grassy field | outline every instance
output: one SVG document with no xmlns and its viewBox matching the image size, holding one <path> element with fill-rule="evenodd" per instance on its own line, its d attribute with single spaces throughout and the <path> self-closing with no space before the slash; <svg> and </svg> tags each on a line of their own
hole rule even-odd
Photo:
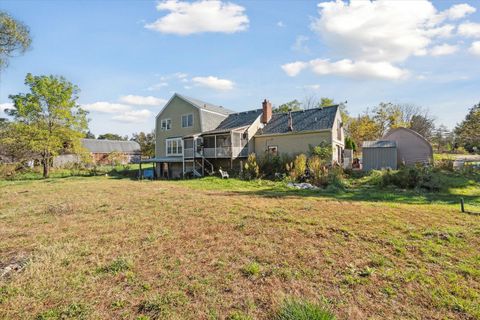
<svg viewBox="0 0 480 320">
<path fill-rule="evenodd" d="M 367 187 L 336 193 L 288 190 L 283 184 L 263 181 L 246 182 L 233 179 L 223 180 L 213 178 L 185 181 L 138 181 L 108 177 L 68 177 L 47 180 L 0 182 L 0 273 L 10 264 L 19 268 L 0 278 L 0 319 L 272 319 L 286 300 L 295 298 L 325 306 L 339 319 L 480 319 L 480 216 L 459 213 L 458 197 L 464 195 L 472 210 L 480 211 L 480 188 L 477 182 L 463 182 L 445 192 L 436 195 L 394 190 L 374 190 Z"/>
</svg>

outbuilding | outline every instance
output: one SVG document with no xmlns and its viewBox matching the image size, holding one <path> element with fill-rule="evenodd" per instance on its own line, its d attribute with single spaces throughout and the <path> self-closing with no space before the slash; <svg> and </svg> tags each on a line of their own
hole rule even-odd
<svg viewBox="0 0 480 320">
<path fill-rule="evenodd" d="M 391 169 L 395 169 L 398 167 L 397 156 L 398 152 L 397 147 L 397 143 L 394 141 L 382 140 L 377 141 L 367 141 L 363 142 L 362 149 L 363 170 L 367 171 L 374 170 L 378 170 L 390 168 Z"/>
<path fill-rule="evenodd" d="M 406 165 L 429 164 L 433 162 L 433 149 L 430 143 L 421 135 L 415 131 L 401 127 L 390 130 L 387 134 L 383 136 L 382 140 L 395 141 L 397 146 L 397 161 L 398 165 L 402 164 Z"/>
</svg>

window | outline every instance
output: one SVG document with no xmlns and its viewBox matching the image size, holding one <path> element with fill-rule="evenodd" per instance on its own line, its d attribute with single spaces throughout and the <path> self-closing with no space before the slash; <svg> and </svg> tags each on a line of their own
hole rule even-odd
<svg viewBox="0 0 480 320">
<path fill-rule="evenodd" d="M 278 155 L 278 146 L 268 146 L 267 151 L 268 154 L 274 156 Z"/>
<path fill-rule="evenodd" d="M 193 126 L 193 114 L 188 114 L 186 115 L 182 115 L 182 128 L 191 127 Z"/>
<path fill-rule="evenodd" d="M 166 130 L 170 130 L 171 128 L 171 119 L 162 119 L 161 122 L 161 129 L 165 131 Z"/>
<path fill-rule="evenodd" d="M 166 142 L 166 155 L 169 156 L 175 156 L 182 155 L 183 151 L 183 143 L 182 138 L 175 138 L 171 139 L 167 139 Z"/>
<path fill-rule="evenodd" d="M 337 140 L 340 141 L 342 140 L 342 127 L 343 125 L 341 121 L 338 121 L 337 124 Z"/>
</svg>

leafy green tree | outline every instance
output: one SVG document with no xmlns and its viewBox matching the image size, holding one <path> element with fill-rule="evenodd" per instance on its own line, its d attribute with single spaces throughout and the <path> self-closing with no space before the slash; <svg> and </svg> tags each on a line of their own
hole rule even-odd
<svg viewBox="0 0 480 320">
<path fill-rule="evenodd" d="M 98 138 L 96 139 L 103 140 L 111 140 L 124 141 L 128 140 L 128 137 L 126 136 L 121 136 L 117 134 L 110 133 L 106 133 L 104 134 L 98 135 Z"/>
<path fill-rule="evenodd" d="M 297 111 L 302 110 L 302 108 L 301 103 L 297 100 L 296 99 L 289 102 L 283 104 L 273 110 L 274 113 L 283 113 L 291 111 Z"/>
<path fill-rule="evenodd" d="M 439 153 L 451 150 L 454 144 L 454 133 L 448 130 L 446 126 L 442 124 L 438 128 L 434 129 L 431 139 L 431 140 L 435 146 L 437 152 Z"/>
<path fill-rule="evenodd" d="M 48 178 L 50 164 L 53 157 L 63 151 L 77 152 L 81 151 L 80 138 L 84 137 L 88 126 L 87 113 L 77 103 L 79 88 L 62 77 L 52 76 L 34 76 L 28 73 L 25 80 L 25 85 L 29 87 L 30 92 L 25 94 L 10 95 L 9 98 L 13 100 L 14 108 L 6 112 L 15 119 L 12 128 L 22 140 L 27 140 L 29 149 L 39 155 L 43 168 L 43 176 Z"/>
<path fill-rule="evenodd" d="M 368 114 L 364 114 L 355 118 L 351 118 L 349 125 L 349 134 L 350 138 L 354 141 L 357 146 L 361 146 L 362 142 L 370 140 L 375 140 L 381 137 L 381 130 L 378 124 L 373 117 Z"/>
<path fill-rule="evenodd" d="M 146 133 L 142 132 L 136 133 L 133 134 L 131 139 L 132 141 L 136 141 L 140 145 L 141 151 L 142 156 L 151 157 L 153 157 L 155 153 L 155 134 L 153 130 L 151 133 Z"/>
<path fill-rule="evenodd" d="M 347 149 L 351 150 L 356 151 L 356 145 L 355 141 L 351 138 L 349 137 L 345 137 L 345 149 Z"/>
<path fill-rule="evenodd" d="M 322 97 L 320 100 L 319 106 L 324 107 L 333 106 L 335 104 L 333 99 L 325 97 Z"/>
<path fill-rule="evenodd" d="M 465 118 L 461 123 L 456 126 L 455 131 L 456 137 L 456 141 L 468 151 L 471 152 L 480 152 L 480 103 L 473 106 L 469 111 Z"/>
<path fill-rule="evenodd" d="M 90 139 L 95 139 L 95 136 L 89 129 L 85 135 L 85 138 Z"/>
<path fill-rule="evenodd" d="M 0 70 L 4 68 L 8 65 L 8 59 L 12 57 L 17 53 L 22 54 L 30 47 L 31 43 L 30 33 L 28 27 L 21 22 L 16 20 L 4 11 L 0 11 Z"/>
</svg>

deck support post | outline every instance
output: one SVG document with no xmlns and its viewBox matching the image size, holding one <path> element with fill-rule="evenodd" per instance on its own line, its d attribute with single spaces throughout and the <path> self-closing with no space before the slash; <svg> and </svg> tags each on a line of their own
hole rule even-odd
<svg viewBox="0 0 480 320">
<path fill-rule="evenodd" d="M 139 165 L 139 174 L 138 179 L 141 180 L 142 180 L 142 162 L 140 162 Z"/>
</svg>

